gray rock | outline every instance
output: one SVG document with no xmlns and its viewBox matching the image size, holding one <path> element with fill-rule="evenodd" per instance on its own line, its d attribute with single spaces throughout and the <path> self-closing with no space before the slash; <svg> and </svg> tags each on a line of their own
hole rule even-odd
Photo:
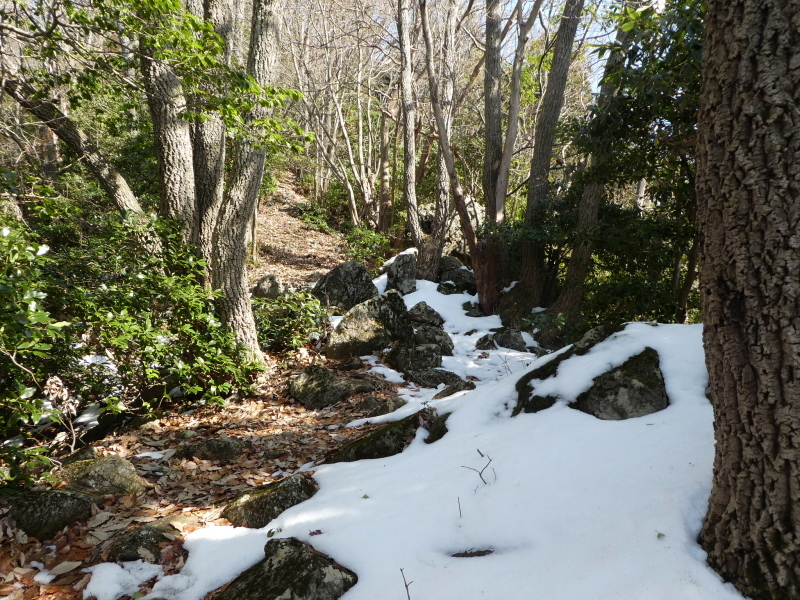
<svg viewBox="0 0 800 600">
<path fill-rule="evenodd" d="M 667 408 L 669 403 L 662 374 L 660 370 L 658 353 L 653 349 L 648 347 L 641 353 L 632 357 L 618 367 L 595 378 L 592 387 L 581 395 L 569 406 L 604 420 L 620 420 L 644 416 Z"/>
<path fill-rule="evenodd" d="M 185 456 L 189 456 L 203 460 L 224 461 L 231 461 L 236 460 L 249 445 L 247 441 L 236 438 L 228 437 L 220 437 L 202 441 L 191 445 L 186 448 L 183 453 Z"/>
<path fill-rule="evenodd" d="M 476 345 L 476 350 L 493 350 L 497 348 L 494 342 L 494 334 L 489 333 L 483 336 L 477 340 Z"/>
<path fill-rule="evenodd" d="M 442 364 L 442 355 L 440 349 L 436 346 L 432 344 L 413 346 L 399 345 L 392 349 L 387 355 L 386 360 L 389 365 L 402 372 L 415 371 L 440 367 Z"/>
<path fill-rule="evenodd" d="M 461 391 L 470 390 L 475 389 L 475 384 L 470 381 L 464 381 L 462 380 L 449 385 L 444 389 L 434 395 L 433 399 L 441 399 L 452 395 Z"/>
<path fill-rule="evenodd" d="M 408 341 L 414 336 L 409 314 L 402 297 L 398 291 L 391 290 L 382 295 L 362 303 L 350 309 L 332 333 L 323 351 L 327 357 L 339 360 L 373 353 L 390 346 L 393 341 Z"/>
<path fill-rule="evenodd" d="M 472 294 L 477 293 L 477 288 L 474 276 L 469 270 L 465 268 L 457 258 L 450 256 L 443 256 L 440 262 L 439 271 L 439 279 L 441 283 L 436 290 L 446 294 L 467 292 L 465 293 Z M 452 285 L 446 285 L 448 281 Z"/>
<path fill-rule="evenodd" d="M 318 486 L 313 480 L 302 475 L 296 474 L 265 486 L 245 492 L 232 501 L 222 512 L 221 516 L 229 520 L 236 527 L 263 528 L 287 509 L 312 497 L 319 490 Z"/>
<path fill-rule="evenodd" d="M 441 273 L 450 271 L 462 268 L 463 264 L 460 259 L 454 256 L 450 255 L 446 255 L 441 257 L 439 265 L 439 272 Z"/>
<path fill-rule="evenodd" d="M 61 462 L 62 466 L 76 462 L 96 458 L 98 455 L 95 446 L 84 446 L 84 447 L 62 459 Z"/>
<path fill-rule="evenodd" d="M 397 395 L 389 398 L 384 402 L 378 406 L 368 414 L 368 417 L 375 417 L 391 413 L 406 405 L 408 403 Z"/>
<path fill-rule="evenodd" d="M 403 451 L 413 438 L 419 422 L 417 415 L 412 415 L 403 419 L 380 428 L 365 436 L 350 442 L 341 448 L 340 452 L 328 461 L 329 463 L 346 462 L 353 462 L 359 460 L 383 458 L 398 454 Z"/>
<path fill-rule="evenodd" d="M 109 550 L 108 560 L 113 562 L 124 561 L 144 560 L 148 562 L 159 562 L 161 548 L 159 544 L 170 541 L 176 537 L 180 537 L 180 529 L 174 525 L 181 523 L 185 524 L 200 525 L 199 518 L 186 514 L 176 514 L 165 517 L 123 533 L 114 540 Z"/>
<path fill-rule="evenodd" d="M 418 345 L 432 344 L 438 347 L 443 356 L 452 356 L 454 347 L 452 337 L 440 328 L 430 325 L 418 325 L 415 335 L 415 343 Z"/>
<path fill-rule="evenodd" d="M 439 369 L 431 368 L 433 369 L 413 370 L 406 372 L 406 378 L 423 387 L 435 388 L 442 384 L 448 386 L 462 382 L 466 383 L 463 379 L 454 373 L 443 369 Z"/>
<path fill-rule="evenodd" d="M 292 292 L 292 288 L 288 285 L 281 281 L 274 274 L 268 274 L 261 279 L 251 290 L 251 295 L 256 298 L 274 299 Z"/>
<path fill-rule="evenodd" d="M 409 317 L 413 323 L 426 324 L 439 327 L 443 325 L 444 321 L 443 317 L 435 310 L 426 303 L 427 302 L 422 301 L 413 306 L 409 311 Z"/>
<path fill-rule="evenodd" d="M 84 494 L 66 491 L 44 491 L 42 492 L 27 492 L 15 497 L 11 503 L 10 514 L 16 525 L 27 534 L 42 541 L 51 539 L 65 527 L 75 522 L 88 520 L 92 513 L 91 508 L 95 500 L 90 496 Z"/>
<path fill-rule="evenodd" d="M 58 476 L 68 482 L 68 489 L 82 493 L 100 496 L 108 494 L 118 495 L 137 494 L 144 493 L 148 486 L 147 482 L 137 474 L 133 465 L 122 457 L 114 456 L 108 456 L 87 460 L 77 461 L 65 466 L 58 472 Z"/>
<path fill-rule="evenodd" d="M 465 312 L 465 316 L 474 317 L 481 317 L 485 316 L 483 311 L 479 305 L 468 301 L 463 304 L 462 308 Z"/>
<path fill-rule="evenodd" d="M 377 388 L 372 381 L 347 378 L 335 374 L 317 365 L 312 365 L 302 373 L 291 380 L 289 386 L 290 395 L 306 407 L 313 409 L 319 409 L 329 406 L 359 393 L 373 391 Z"/>
<path fill-rule="evenodd" d="M 494 334 L 494 341 L 498 346 L 523 352 L 527 351 L 527 347 L 519 330 L 512 328 L 505 328 L 502 330 Z"/>
<path fill-rule="evenodd" d="M 430 421 L 427 426 L 429 433 L 428 437 L 424 440 L 427 445 L 433 443 L 444 437 L 448 430 L 446 422 L 450 415 L 449 413 L 443 415 L 437 416 Z"/>
<path fill-rule="evenodd" d="M 313 288 L 312 292 L 323 304 L 336 306 L 344 310 L 349 310 L 355 306 L 379 295 L 378 291 L 372 282 L 368 271 L 361 263 L 354 261 L 347 261 L 337 266 L 321 278 Z"/>
<path fill-rule="evenodd" d="M 417 257 L 413 254 L 402 254 L 395 257 L 392 263 L 386 269 L 387 279 L 387 290 L 396 290 L 405 295 L 416 291 L 417 267 Z"/>
<path fill-rule="evenodd" d="M 241 574 L 218 596 L 216 600 L 337 600 L 348 590 L 355 585 L 358 579 L 356 575 L 312 548 L 294 538 L 270 540 L 266 545 L 264 559 Z"/>
</svg>

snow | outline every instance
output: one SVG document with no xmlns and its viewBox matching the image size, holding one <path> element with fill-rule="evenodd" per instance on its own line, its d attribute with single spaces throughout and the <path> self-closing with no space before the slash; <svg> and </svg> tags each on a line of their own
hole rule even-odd
<svg viewBox="0 0 800 600">
<path fill-rule="evenodd" d="M 160 579 L 147 599 L 198 600 L 262 559 L 268 536 L 299 538 L 358 574 L 358 583 L 343 600 L 406 599 L 400 568 L 410 582 L 410 597 L 461 600 L 477 598 L 572 600 L 585 597 L 594 600 L 731 600 L 743 597 L 705 564 L 705 554 L 697 542 L 711 487 L 714 438 L 712 410 L 704 394 L 707 383 L 700 326 L 633 324 L 584 355 L 562 362 L 554 378 L 532 383 L 539 394 L 555 394 L 562 399 L 546 411 L 510 417 L 518 395 L 514 386 L 522 375 L 554 358 L 504 349 L 476 352 L 475 341 L 500 324 L 499 317 L 466 317 L 462 305 L 474 296 L 437 294 L 434 283 L 418 280 L 418 291 L 404 297 L 409 308 L 423 300 L 445 317 L 444 329 L 454 338 L 454 356 L 445 358 L 443 367 L 475 380 L 476 389 L 433 401 L 436 390 L 408 386 L 400 393 L 409 404 L 392 414 L 369 419 L 373 422 L 394 421 L 427 406 L 449 414 L 447 435 L 432 445 L 424 444 L 424 429 L 403 453 L 390 458 L 317 466 L 314 475 L 321 489 L 313 498 L 284 512 L 262 530 L 214 526 L 189 533 L 184 544 L 190 554 L 181 573 Z M 603 421 L 570 408 L 567 403 L 590 386 L 593 378 L 647 347 L 658 351 L 670 401 L 669 408 L 649 416 L 621 421 Z M 89 588 L 101 600 L 116 600 L 127 571 L 105 571 L 98 565 Z M 399 380 L 401 375 L 365 356 L 373 371 L 389 380 Z M 490 556 L 455 558 L 454 553 L 492 549 Z"/>
<path fill-rule="evenodd" d="M 92 578 L 83 592 L 84 600 L 93 597 L 97 600 L 115 600 L 124 595 L 131 596 L 138 593 L 140 584 L 163 575 L 162 566 L 150 564 L 142 560 L 126 562 L 123 566 L 113 563 L 101 563 L 87 568 L 83 571 L 92 573 Z"/>
</svg>

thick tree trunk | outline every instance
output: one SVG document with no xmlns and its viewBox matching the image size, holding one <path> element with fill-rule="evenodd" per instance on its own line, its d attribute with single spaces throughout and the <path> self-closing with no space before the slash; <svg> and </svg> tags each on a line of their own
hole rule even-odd
<svg viewBox="0 0 800 600">
<path fill-rule="evenodd" d="M 485 144 L 483 168 L 483 189 L 487 219 L 496 222 L 502 221 L 502 211 L 499 215 L 496 200 L 497 183 L 503 149 L 501 84 L 502 80 L 501 34 L 502 4 L 500 0 L 486 0 L 486 19 L 485 32 L 486 40 L 485 53 L 484 92 Z"/>
<path fill-rule="evenodd" d="M 708 5 L 699 126 L 698 220 L 703 331 L 715 423 L 716 451 L 713 486 L 701 539 L 710 565 L 744 594 L 756 600 L 800 599 L 800 336 L 798 317 L 800 306 L 800 110 L 800 4 L 797 0 L 711 0 Z"/>
</svg>

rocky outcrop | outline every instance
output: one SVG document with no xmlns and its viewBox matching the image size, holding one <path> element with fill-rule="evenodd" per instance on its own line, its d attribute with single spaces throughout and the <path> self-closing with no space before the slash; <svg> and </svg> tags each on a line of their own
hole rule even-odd
<svg viewBox="0 0 800 600">
<path fill-rule="evenodd" d="M 44 491 L 40 492 L 28 492 L 21 494 L 13 499 L 10 509 L 10 515 L 17 526 L 27 534 L 42 541 L 52 539 L 63 528 L 76 522 L 86 520 L 91 517 L 94 500 L 91 496 L 79 493 L 64 491 Z"/>
<path fill-rule="evenodd" d="M 528 350 L 523 337 L 519 330 L 512 328 L 503 328 L 498 331 L 482 336 L 476 343 L 476 350 L 489 350 L 497 348 L 505 348 L 523 352 Z"/>
<path fill-rule="evenodd" d="M 378 295 L 378 290 L 372 282 L 368 271 L 361 263 L 354 261 L 348 261 L 338 265 L 319 280 L 312 290 L 312 294 L 318 298 L 322 303 L 328 306 L 334 306 L 344 311 L 348 311 L 355 306 Z"/>
<path fill-rule="evenodd" d="M 386 359 L 387 363 L 397 370 L 402 372 L 417 371 L 439 367 L 442 365 L 442 355 L 438 346 L 431 344 L 423 344 L 425 345 L 413 346 L 400 345 L 395 347 L 387 354 Z"/>
<path fill-rule="evenodd" d="M 382 295 L 362 303 L 350 309 L 330 336 L 328 342 L 323 351 L 327 357 L 340 360 L 368 354 L 385 349 L 395 341 L 408 341 L 414 336 L 409 314 L 402 297 L 396 290 L 391 290 Z"/>
<path fill-rule="evenodd" d="M 216 600 L 337 600 L 348 590 L 355 585 L 358 579 L 355 574 L 309 546 L 294 538 L 270 540 L 266 545 L 264 559 L 241 574 L 218 596 Z"/>
<path fill-rule="evenodd" d="M 223 510 L 221 516 L 229 520 L 235 527 L 263 528 L 287 509 L 312 497 L 318 490 L 318 486 L 313 480 L 302 475 L 296 474 L 265 486 L 248 491 L 240 495 Z"/>
<path fill-rule="evenodd" d="M 220 437 L 206 440 L 191 445 L 183 450 L 182 455 L 203 460 L 222 461 L 231 461 L 236 460 L 249 445 L 247 441 L 236 438 L 228 437 Z"/>
<path fill-rule="evenodd" d="M 666 408 L 669 404 L 662 373 L 660 369 L 658 353 L 653 349 L 648 347 L 642 352 L 630 358 L 623 364 L 595 378 L 591 388 L 577 397 L 569 406 L 604 420 L 621 420 L 648 415 Z"/>
<path fill-rule="evenodd" d="M 443 325 L 444 321 L 443 317 L 435 310 L 426 303 L 427 302 L 422 301 L 413 306 L 409 311 L 409 316 L 413 324 L 425 324 L 440 327 Z"/>
<path fill-rule="evenodd" d="M 416 415 L 411 416 L 380 428 L 365 436 L 348 443 L 332 458 L 328 461 L 329 463 L 346 462 L 368 459 L 384 458 L 398 454 L 404 449 L 413 438 L 420 418 Z"/>
<path fill-rule="evenodd" d="M 292 288 L 280 280 L 273 274 L 268 274 L 258 281 L 258 283 L 252 288 L 251 293 L 252 297 L 256 298 L 275 299 L 279 297 L 293 292 Z"/>
<path fill-rule="evenodd" d="M 337 375 L 317 365 L 312 365 L 303 372 L 292 379 L 289 384 L 289 392 L 292 397 L 308 408 L 319 409 L 329 406 L 359 393 L 373 391 L 377 388 L 373 382 L 366 380 L 349 378 Z"/>
<path fill-rule="evenodd" d="M 135 528 L 120 535 L 114 540 L 109 550 L 108 561 L 123 561 L 143 560 L 153 563 L 159 561 L 162 546 L 161 545 L 174 539 L 180 535 L 180 529 L 179 524 L 196 526 L 200 525 L 200 520 L 192 515 L 180 513 L 162 518 Z"/>
<path fill-rule="evenodd" d="M 425 387 L 435 388 L 442 384 L 448 386 L 462 382 L 465 383 L 464 380 L 454 373 L 442 369 L 430 368 L 432 369 L 412 370 L 406 371 L 406 378 L 420 386 Z"/>
<path fill-rule="evenodd" d="M 382 403 L 376 406 L 367 416 L 370 417 L 376 417 L 391 413 L 401 408 L 407 404 L 407 402 L 398 396 L 392 396 Z"/>
<path fill-rule="evenodd" d="M 440 262 L 439 275 L 440 285 L 436 288 L 440 293 L 447 294 L 460 293 L 477 294 L 477 287 L 473 273 L 464 267 L 460 260 L 452 256 L 443 256 Z"/>
<path fill-rule="evenodd" d="M 417 257 L 413 254 L 400 254 L 394 258 L 390 265 L 386 268 L 387 280 L 387 290 L 396 290 L 403 295 L 405 295 L 416 291 L 417 267 Z"/>
<path fill-rule="evenodd" d="M 440 352 L 443 356 L 453 356 L 454 344 L 450 335 L 438 327 L 430 325 L 418 325 L 415 334 L 415 339 L 416 345 L 422 345 L 431 344 L 437 346 Z"/>
<path fill-rule="evenodd" d="M 99 496 L 110 494 L 116 495 L 139 494 L 144 493 L 148 486 L 147 482 L 137 474 L 133 465 L 123 458 L 116 456 L 109 456 L 86 460 L 77 461 L 64 467 L 56 474 L 68 483 L 68 489 L 81 493 Z"/>
</svg>

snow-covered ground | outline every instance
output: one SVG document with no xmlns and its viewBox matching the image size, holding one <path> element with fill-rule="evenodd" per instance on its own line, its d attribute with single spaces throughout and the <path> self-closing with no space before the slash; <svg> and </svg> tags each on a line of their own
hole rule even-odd
<svg viewBox="0 0 800 600">
<path fill-rule="evenodd" d="M 473 298 L 463 295 L 440 296 L 431 282 L 418 281 L 418 291 L 405 297 L 408 308 L 423 300 L 443 315 L 455 345 L 454 357 L 445 357 L 443 366 L 461 376 L 475 376 L 477 389 L 434 401 L 436 390 L 408 388 L 403 394 L 409 405 L 374 421 L 399 419 L 427 405 L 450 415 L 447 434 L 434 444 L 424 444 L 424 430 L 402 454 L 390 458 L 320 466 L 313 475 L 322 488 L 313 498 L 286 511 L 262 530 L 216 526 L 196 531 L 185 538 L 189 557 L 180 574 L 162 578 L 147 598 L 198 600 L 262 559 L 269 532 L 278 537 L 297 537 L 358 574 L 358 584 L 344 596 L 345 600 L 402 600 L 408 597 L 400 569 L 411 583 L 407 592 L 413 600 L 538 600 L 717 600 L 743 598 L 706 566 L 704 551 L 696 544 L 711 486 L 713 451 L 712 409 L 703 394 L 707 383 L 699 326 L 633 324 L 583 356 L 561 363 L 557 377 L 536 389 L 540 394 L 557 394 L 565 400 L 540 413 L 510 416 L 516 400 L 515 382 L 526 372 L 552 358 L 508 350 L 475 351 L 475 341 L 500 322 L 497 317 L 466 318 L 461 304 Z M 658 351 L 670 401 L 666 411 L 626 421 L 602 421 L 565 405 L 590 386 L 592 379 L 647 347 Z M 85 596 L 114 600 L 152 571 L 134 562 L 124 568 L 108 565 L 96 569 Z M 455 558 L 453 553 L 492 550 L 486 557 Z M 374 370 L 389 379 L 399 376 L 383 365 Z"/>
</svg>

